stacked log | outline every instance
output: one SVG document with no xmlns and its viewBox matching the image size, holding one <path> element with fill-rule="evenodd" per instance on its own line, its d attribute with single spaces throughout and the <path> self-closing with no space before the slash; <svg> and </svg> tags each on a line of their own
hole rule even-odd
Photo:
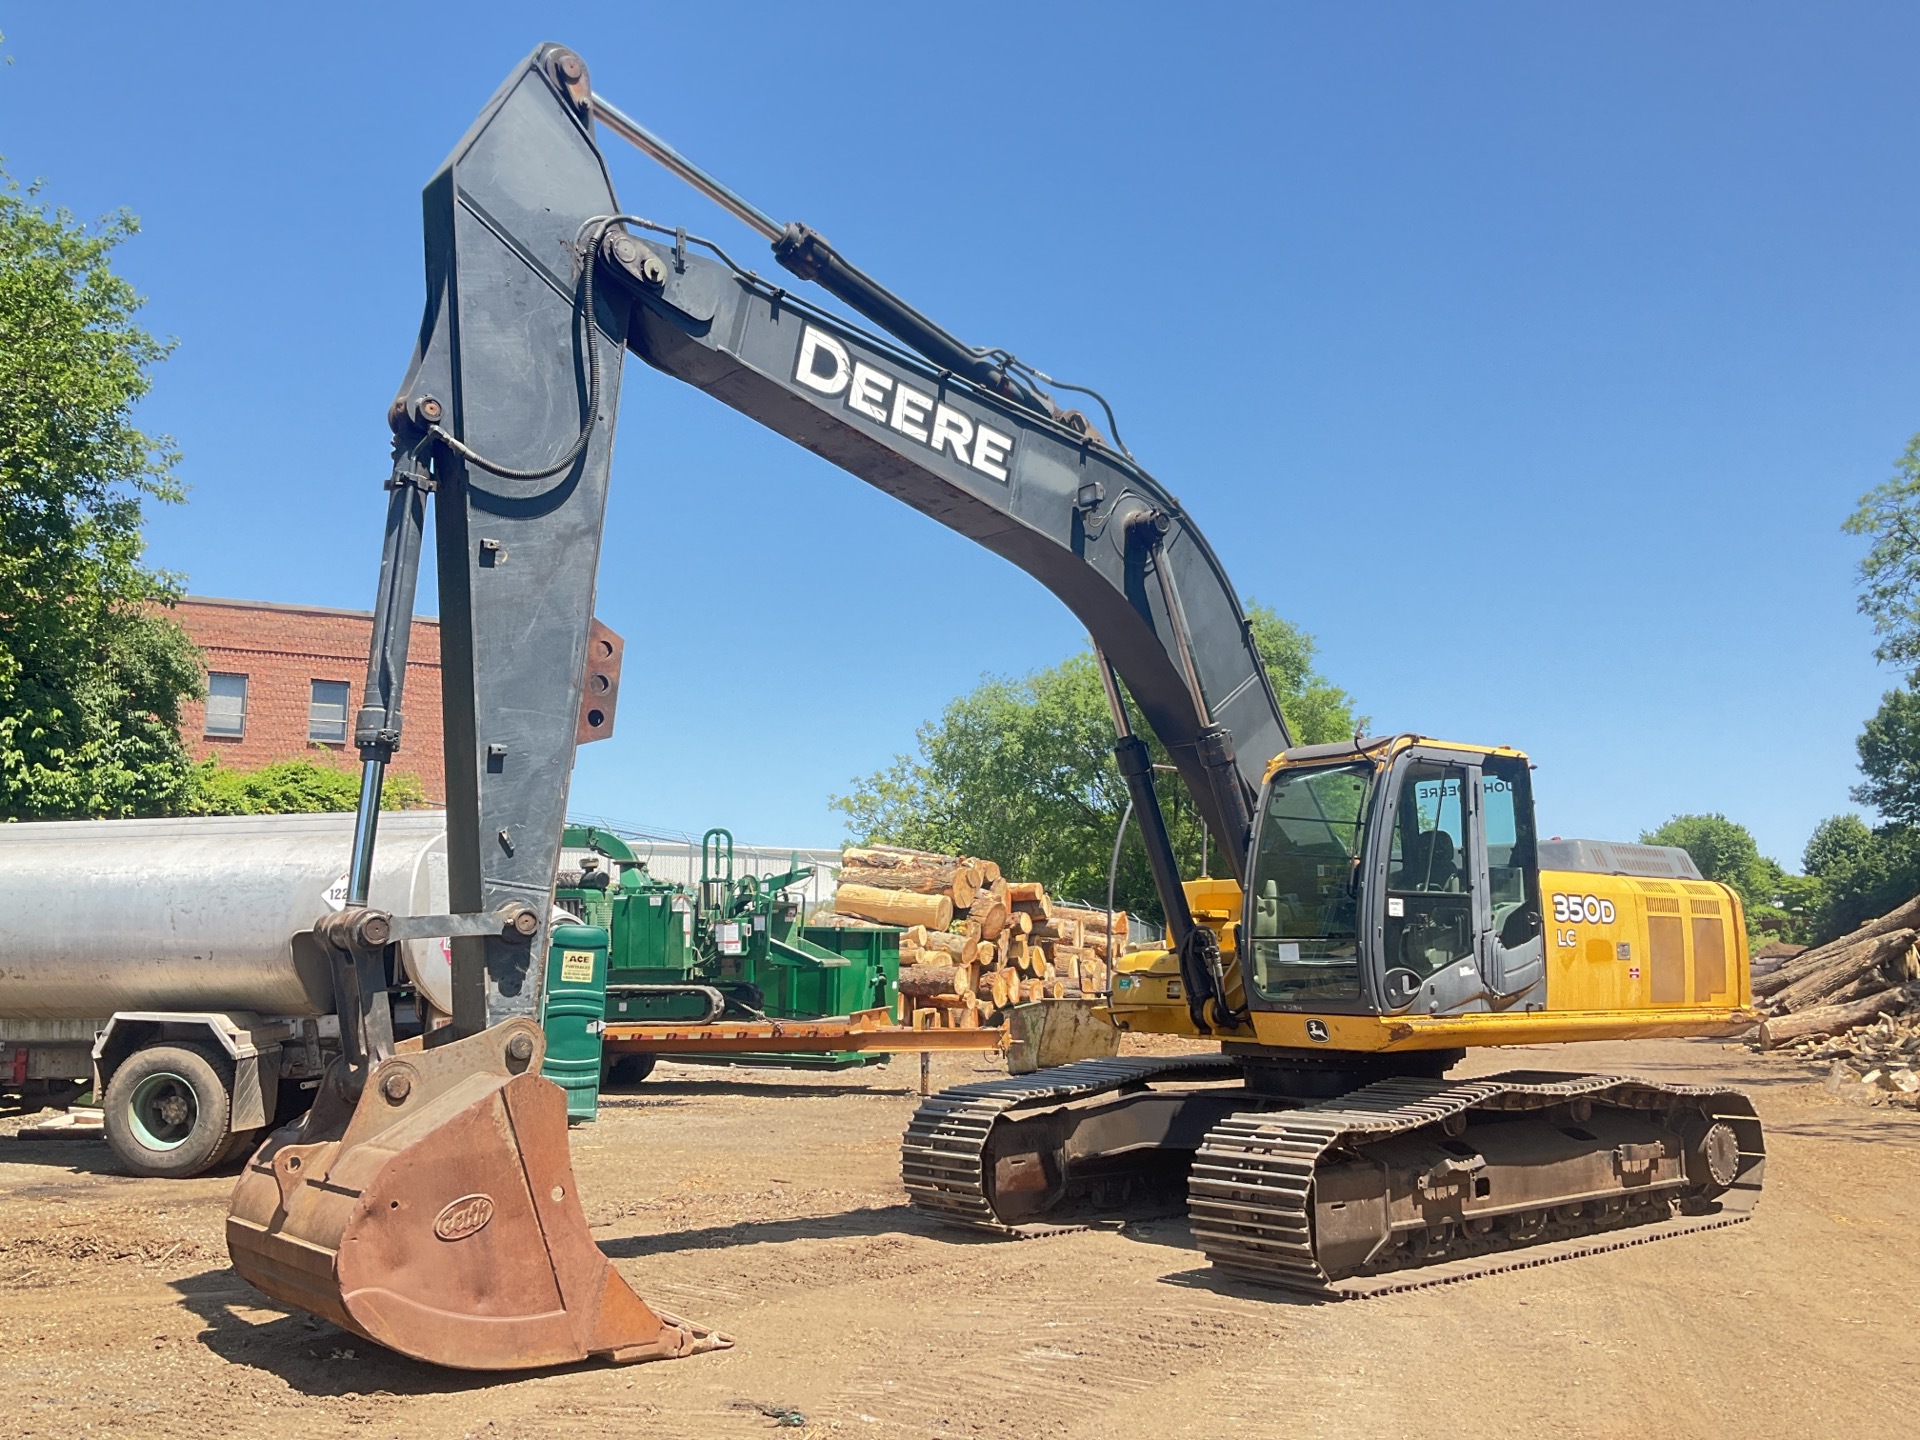
<svg viewBox="0 0 1920 1440">
<path fill-rule="evenodd" d="M 1039 999 L 1105 993 L 1113 957 L 1126 949 L 1127 915 L 1065 904 L 1051 897 L 1041 882 L 1008 880 L 994 861 L 890 846 L 850 847 L 845 851 L 834 915 L 819 918 L 825 923 L 881 923 L 901 926 L 899 995 L 902 1021 L 918 1028 L 964 1028 L 1000 1024 L 1011 1006 Z"/>
<path fill-rule="evenodd" d="M 977 891 L 987 882 L 985 863 L 964 857 L 886 846 L 846 848 L 842 856 L 841 884 L 853 883 L 876 888 L 948 897 L 954 911 L 965 911 L 973 904 Z"/>
<path fill-rule="evenodd" d="M 1761 1050 L 1795 1046 L 1811 1055 L 1835 1038 L 1907 1011 L 1920 991 L 1913 983 L 1920 975 L 1920 897 L 1887 915 L 1871 921 L 1845 936 L 1792 957 L 1751 981 L 1756 1001 L 1767 1016 L 1755 1035 Z"/>
</svg>

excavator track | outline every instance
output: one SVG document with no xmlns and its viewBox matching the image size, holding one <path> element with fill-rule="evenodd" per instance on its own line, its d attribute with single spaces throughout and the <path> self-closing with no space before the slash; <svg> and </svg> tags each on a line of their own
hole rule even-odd
<svg viewBox="0 0 1920 1440">
<path fill-rule="evenodd" d="M 1237 1058 L 1221 1055 L 1111 1058 L 1076 1062 L 1029 1075 L 974 1083 L 943 1091 L 924 1101 L 913 1115 L 902 1144 L 902 1175 L 913 1209 L 948 1224 L 1004 1236 L 1031 1238 L 1086 1228 L 1081 1225 L 1044 1222 L 1009 1223 L 997 1217 L 988 1183 L 986 1152 L 996 1120 L 1012 1113 L 1123 1090 L 1149 1082 L 1216 1081 L 1236 1079 L 1243 1071 Z"/>
<path fill-rule="evenodd" d="M 1240 1278 L 1329 1299 L 1361 1298 L 1449 1283 L 1510 1269 L 1529 1267 L 1739 1223 L 1749 1217 L 1758 1199 L 1765 1156 L 1760 1126 L 1750 1101 L 1738 1091 L 1714 1087 L 1667 1085 L 1623 1077 L 1514 1072 L 1473 1080 L 1391 1079 L 1303 1108 L 1237 1114 L 1215 1125 L 1197 1154 L 1189 1176 L 1189 1211 L 1194 1235 L 1212 1264 Z M 1561 1194 L 1532 1207 L 1470 1204 L 1475 1161 L 1442 1159 L 1414 1183 L 1414 1222 L 1405 1221 L 1358 1264 L 1333 1264 L 1323 1250 L 1323 1232 L 1343 1225 L 1345 1205 L 1389 1214 L 1395 1159 L 1405 1160 L 1412 1145 L 1474 1140 L 1476 1123 L 1497 1129 L 1501 1120 L 1561 1120 L 1607 1114 L 1646 1132 L 1656 1116 L 1675 1117 L 1714 1137 L 1714 1174 L 1703 1186 L 1693 1168 L 1674 1185 L 1670 1144 L 1622 1144 L 1609 1151 L 1589 1148 L 1583 1159 L 1607 1155 L 1623 1177 L 1612 1193 Z M 1596 1138 L 1575 1126 L 1557 1133 Z M 1378 1190 L 1365 1194 L 1367 1175 Z"/>
</svg>

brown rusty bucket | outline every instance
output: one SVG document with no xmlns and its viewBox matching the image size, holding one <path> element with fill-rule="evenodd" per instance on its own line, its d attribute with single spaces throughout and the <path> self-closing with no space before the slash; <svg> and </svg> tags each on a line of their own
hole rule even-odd
<svg viewBox="0 0 1920 1440">
<path fill-rule="evenodd" d="M 730 1346 L 730 1338 L 653 1310 L 639 1299 L 591 1240 L 570 1165 L 564 1093 L 538 1074 L 544 1036 L 523 1018 L 434 1049 L 411 1048 L 375 1066 L 356 1105 L 340 1090 L 340 1066 L 330 1073 L 306 1118 L 275 1132 L 249 1163 L 234 1191 L 227 1226 L 229 1252 L 237 1272 L 266 1294 L 410 1357 L 463 1370 L 511 1370 L 560 1365 L 593 1357 L 618 1362 L 673 1358 Z"/>
</svg>

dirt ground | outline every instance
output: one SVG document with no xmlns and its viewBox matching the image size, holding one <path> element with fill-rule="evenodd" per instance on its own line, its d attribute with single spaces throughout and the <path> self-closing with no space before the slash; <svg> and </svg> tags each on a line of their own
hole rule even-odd
<svg viewBox="0 0 1920 1440">
<path fill-rule="evenodd" d="M 1804 1070 L 1710 1042 L 1664 1042 L 1479 1054 L 1468 1069 L 1527 1067 L 1630 1071 L 1678 1081 L 1732 1080 L 1754 1092 L 1771 1137 L 1767 1187 L 1755 1220 L 1740 1227 L 1411 1294 L 1340 1304 L 1293 1302 L 1214 1279 L 1178 1220 L 1011 1243 L 954 1237 L 909 1213 L 897 1176 L 897 1140 L 915 1104 L 916 1063 L 838 1075 L 664 1065 L 641 1091 L 611 1098 L 598 1124 L 574 1130 L 574 1157 L 595 1236 L 649 1302 L 732 1332 L 735 1350 L 633 1369 L 590 1366 L 509 1381 L 429 1370 L 266 1301 L 228 1271 L 221 1230 L 231 1175 L 174 1183 L 121 1176 L 99 1140 L 0 1140 L 0 1435 L 575 1436 L 1113 1437 L 1552 1436 L 1663 1437 L 1920 1436 L 1920 1116 L 1841 1103 Z M 936 1085 L 994 1072 L 985 1058 L 936 1059 Z"/>
</svg>

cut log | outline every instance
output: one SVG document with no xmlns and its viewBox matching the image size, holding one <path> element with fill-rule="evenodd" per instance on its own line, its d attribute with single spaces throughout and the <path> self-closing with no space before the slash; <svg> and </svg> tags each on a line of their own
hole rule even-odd
<svg viewBox="0 0 1920 1440">
<path fill-rule="evenodd" d="M 858 883 L 881 888 L 947 895 L 959 909 L 971 904 L 979 883 L 979 871 L 962 858 L 886 847 L 849 848 L 842 854 L 842 883 Z"/>
<path fill-rule="evenodd" d="M 1908 956 L 1915 938 L 1914 930 L 1902 929 L 1885 933 L 1837 953 L 1818 969 L 1774 993 L 1768 1008 L 1778 1011 L 1799 1011 L 1819 1005 L 1857 981 L 1887 967 L 1889 981 L 1896 984 L 1912 977 Z"/>
<path fill-rule="evenodd" d="M 1030 936 L 1034 922 L 1032 915 L 1024 910 L 1013 909 L 1007 916 L 1006 930 L 1024 937 Z"/>
<path fill-rule="evenodd" d="M 999 885 L 1003 879 L 1001 868 L 997 862 L 976 857 L 969 857 L 969 863 L 981 870 L 981 878 L 977 883 L 981 889 Z"/>
<path fill-rule="evenodd" d="M 1083 926 L 1080 921 L 1057 913 L 1044 923 L 1037 925 L 1031 933 L 1032 938 L 1053 941 L 1077 949 L 1082 945 Z"/>
<path fill-rule="evenodd" d="M 1914 934 L 1914 930 L 1903 927 L 1857 940 L 1847 937 L 1814 951 L 1806 952 L 1767 974 L 1752 977 L 1752 989 L 1757 997 L 1777 994 L 1812 976 L 1820 974 L 1833 964 L 1840 963 L 1863 945 L 1871 944 L 1884 937 L 1901 934 Z"/>
<path fill-rule="evenodd" d="M 924 925 L 930 930 L 948 930 L 952 920 L 953 906 L 949 896 L 880 888 L 843 882 L 836 891 L 835 908 L 839 913 L 901 926 Z"/>
<path fill-rule="evenodd" d="M 1080 920 L 1088 933 L 1108 934 L 1110 927 L 1113 934 L 1123 936 L 1127 934 L 1129 925 L 1127 911 L 1114 911 L 1112 926 L 1108 925 L 1108 914 L 1106 910 L 1070 905 L 1054 900 L 1052 906 L 1054 915 Z"/>
<path fill-rule="evenodd" d="M 977 895 L 968 913 L 968 919 L 979 923 L 981 939 L 986 940 L 997 940 L 1006 927 L 1009 913 L 1004 896 L 993 890 L 984 890 Z"/>
<path fill-rule="evenodd" d="M 1038 1001 L 1046 998 L 1046 983 L 1042 980 L 1034 978 L 1023 981 L 1021 987 L 1023 1000 L 1029 1003 Z"/>
<path fill-rule="evenodd" d="M 1091 995 L 1106 992 L 1109 987 L 1109 967 L 1101 961 L 1088 956 L 1083 956 L 1078 969 L 1079 983 L 1083 993 Z"/>
<path fill-rule="evenodd" d="M 1797 1013 L 1769 1018 L 1761 1024 L 1759 1037 L 1761 1049 L 1771 1049 L 1792 1041 L 1812 1037 L 1837 1035 L 1856 1026 L 1871 1022 L 1883 1013 L 1892 1014 L 1904 1011 L 1910 1003 L 1906 988 L 1896 986 L 1845 1004 L 1814 1007 Z"/>
<path fill-rule="evenodd" d="M 952 960 L 957 960 L 964 956 L 967 942 L 965 936 L 948 931 L 927 931 L 922 941 L 923 949 L 942 952 Z"/>
<path fill-rule="evenodd" d="M 1001 963 L 1001 955 L 997 942 L 987 940 L 977 941 L 973 961 L 983 968 L 992 968 Z"/>
<path fill-rule="evenodd" d="M 1056 978 L 1045 981 L 1045 990 L 1046 998 L 1053 999 L 1064 998 L 1066 990 L 1065 982 Z"/>
<path fill-rule="evenodd" d="M 927 938 L 929 933 L 925 925 L 914 925 L 906 928 L 903 932 L 900 942 L 902 947 L 924 948 L 927 942 Z"/>
<path fill-rule="evenodd" d="M 965 971 L 958 967 L 942 965 L 924 965 L 901 970 L 898 985 L 899 993 L 919 1001 L 927 1001 L 943 995 L 952 996 L 955 992 L 956 977 L 964 977 Z"/>
<path fill-rule="evenodd" d="M 1832 959 L 1842 950 L 1849 949 L 1863 941 L 1900 929 L 1920 930 L 1920 896 L 1916 896 L 1888 913 L 1865 923 L 1853 931 L 1812 950 L 1804 952 L 1788 963 L 1789 967 L 1812 966 L 1816 968 L 1823 961 Z"/>
<path fill-rule="evenodd" d="M 934 963 L 926 957 L 924 951 L 917 947 L 907 945 L 903 943 L 899 949 L 899 964 L 903 969 L 915 967 L 927 963 Z M 940 955 L 939 959 L 947 958 Z"/>
</svg>

